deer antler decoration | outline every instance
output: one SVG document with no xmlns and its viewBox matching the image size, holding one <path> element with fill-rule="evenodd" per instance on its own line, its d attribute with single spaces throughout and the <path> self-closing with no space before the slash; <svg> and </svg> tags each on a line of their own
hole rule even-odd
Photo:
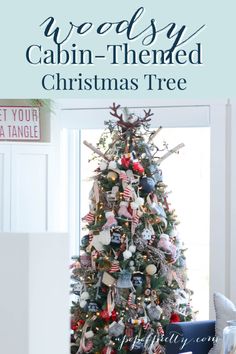
<svg viewBox="0 0 236 354">
<path fill-rule="evenodd" d="M 136 121 L 132 122 L 128 120 L 126 122 L 123 118 L 123 114 L 118 114 L 118 110 L 119 110 L 121 106 L 114 103 L 112 107 L 110 107 L 111 111 L 110 114 L 114 117 L 118 119 L 118 123 L 117 124 L 123 129 L 125 130 L 132 129 L 130 130 L 135 129 L 143 124 L 144 124 L 150 121 L 151 119 L 150 117 L 154 114 L 152 113 L 150 108 L 148 111 L 144 110 L 144 114 L 145 114 L 143 118 L 139 117 L 138 117 Z"/>
</svg>

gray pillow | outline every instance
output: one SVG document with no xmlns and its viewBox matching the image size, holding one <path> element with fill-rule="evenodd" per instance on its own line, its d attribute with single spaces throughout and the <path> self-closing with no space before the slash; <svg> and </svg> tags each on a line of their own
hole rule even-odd
<svg viewBox="0 0 236 354">
<path fill-rule="evenodd" d="M 236 308 L 234 304 L 227 298 L 223 295 L 219 293 L 214 293 L 214 303 L 216 315 L 216 317 L 215 334 L 218 339 L 214 344 L 212 349 L 210 350 L 208 354 L 219 354 L 223 353 L 223 330 L 227 325 L 227 321 L 232 320 L 236 320 Z"/>
</svg>

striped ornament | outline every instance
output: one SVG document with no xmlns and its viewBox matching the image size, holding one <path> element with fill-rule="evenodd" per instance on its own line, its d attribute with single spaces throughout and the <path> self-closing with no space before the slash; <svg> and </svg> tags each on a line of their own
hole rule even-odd
<svg viewBox="0 0 236 354">
<path fill-rule="evenodd" d="M 144 330 L 148 330 L 150 327 L 151 329 L 151 325 L 148 321 L 147 323 L 143 323 L 143 328 Z"/>
<path fill-rule="evenodd" d="M 163 334 L 164 336 L 164 331 L 162 326 L 160 322 L 158 322 L 157 325 L 157 330 L 158 334 L 162 336 Z"/>
<path fill-rule="evenodd" d="M 127 200 L 131 199 L 133 195 L 133 193 L 132 189 L 128 186 L 124 189 L 123 196 L 125 200 Z"/>
<path fill-rule="evenodd" d="M 133 224 L 137 226 L 139 222 L 139 216 L 136 214 L 134 215 L 132 220 Z"/>
<path fill-rule="evenodd" d="M 136 213 L 133 217 L 132 221 L 131 230 L 132 236 L 135 232 L 136 228 L 139 223 L 139 217 Z"/>
<path fill-rule="evenodd" d="M 121 171 L 119 175 L 120 180 L 126 182 L 130 181 L 129 180 L 129 179 L 125 171 Z"/>
<path fill-rule="evenodd" d="M 155 344 L 154 345 L 152 351 L 153 354 L 162 354 L 164 353 L 163 348 L 159 343 L 159 342 Z"/>
<path fill-rule="evenodd" d="M 89 213 L 85 215 L 82 219 L 82 221 L 85 221 L 89 223 L 89 224 L 94 222 L 95 218 L 94 214 L 91 212 L 89 212 Z"/>
<path fill-rule="evenodd" d="M 127 304 L 130 308 L 135 309 L 137 308 L 137 305 L 135 303 L 135 298 L 136 298 L 135 294 L 131 293 L 130 293 L 128 297 Z"/>
<path fill-rule="evenodd" d="M 120 269 L 119 261 L 113 261 L 110 270 L 109 268 L 109 273 L 114 273 L 119 271 Z"/>
</svg>

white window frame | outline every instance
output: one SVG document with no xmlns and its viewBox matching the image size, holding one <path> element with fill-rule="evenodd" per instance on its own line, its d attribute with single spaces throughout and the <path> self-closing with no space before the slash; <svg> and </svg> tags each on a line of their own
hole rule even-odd
<svg viewBox="0 0 236 354">
<path fill-rule="evenodd" d="M 231 106 L 224 101 L 182 101 L 132 100 L 115 100 L 124 107 L 137 108 L 152 108 L 158 113 L 153 117 L 152 126 L 175 127 L 211 127 L 211 147 L 210 212 L 210 289 L 210 318 L 214 318 L 214 313 L 212 295 L 215 291 L 221 292 L 233 300 L 236 300 L 236 282 L 232 272 L 236 267 L 236 262 L 232 247 L 236 245 L 236 240 L 231 236 L 236 232 L 236 228 L 231 222 L 232 218 L 235 217 L 235 203 L 231 196 L 232 191 L 231 184 L 231 180 L 232 176 L 236 176 L 236 166 L 232 166 L 231 125 Z M 111 104 L 112 100 L 67 100 L 57 100 L 57 105 L 58 109 L 57 113 L 60 117 L 60 125 L 69 129 L 103 129 L 105 120 L 109 117 L 108 108 Z M 94 116 L 89 117 L 85 114 L 89 110 L 94 110 Z M 103 115 L 98 114 L 103 108 L 107 107 L 107 113 Z M 81 168 L 77 165 L 77 173 Z M 79 139 L 77 144 L 80 145 Z M 234 186 L 235 194 L 236 190 Z"/>
</svg>

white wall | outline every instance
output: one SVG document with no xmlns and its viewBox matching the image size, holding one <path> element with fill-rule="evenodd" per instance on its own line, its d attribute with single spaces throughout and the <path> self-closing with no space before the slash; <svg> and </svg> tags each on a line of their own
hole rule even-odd
<svg viewBox="0 0 236 354">
<path fill-rule="evenodd" d="M 230 201 L 230 207 L 229 211 L 230 223 L 229 229 L 230 235 L 230 241 L 229 245 L 230 255 L 229 265 L 230 285 L 230 296 L 236 304 L 236 243 L 236 182 L 235 184 L 236 178 L 236 100 L 232 101 L 232 105 L 230 115 L 231 113 L 231 123 L 229 131 L 231 139 L 230 140 L 230 158 L 231 162 L 230 167 L 230 189 L 229 193 Z"/>
<path fill-rule="evenodd" d="M 10 170 L 10 166 L 11 160 L 10 155 L 10 151 L 8 146 L 0 145 L 0 232 L 3 231 L 9 231 L 10 227 L 10 185 L 11 181 Z"/>
<path fill-rule="evenodd" d="M 61 231 L 57 222 L 58 218 L 57 210 L 58 206 L 57 169 L 55 149 L 53 145 L 40 143 L 12 143 L 0 143 L 0 232 L 36 232 Z"/>
<path fill-rule="evenodd" d="M 0 353 L 16 354 L 65 354 L 69 353 L 69 239 L 67 234 L 53 234 L 48 232 L 57 232 L 61 230 L 58 211 L 59 207 L 58 198 L 59 192 L 58 183 L 58 158 L 57 149 L 58 145 L 57 132 L 58 127 L 55 123 L 55 117 L 51 119 L 52 125 L 45 120 L 49 118 L 48 113 L 43 120 L 42 129 L 46 128 L 42 135 L 45 141 L 51 141 L 51 143 L 39 142 L 32 143 L 14 142 L 0 142 L 0 277 L 1 281 L 0 302 Z M 50 135 L 50 126 L 54 127 L 54 134 Z"/>
<path fill-rule="evenodd" d="M 50 354 L 54 353 L 61 354 L 69 354 L 69 285 L 68 256 L 69 252 L 68 237 L 66 234 L 27 234 L 5 233 L 0 235 L 0 277 L 1 281 L 0 304 L 0 353 L 15 354 Z"/>
</svg>

